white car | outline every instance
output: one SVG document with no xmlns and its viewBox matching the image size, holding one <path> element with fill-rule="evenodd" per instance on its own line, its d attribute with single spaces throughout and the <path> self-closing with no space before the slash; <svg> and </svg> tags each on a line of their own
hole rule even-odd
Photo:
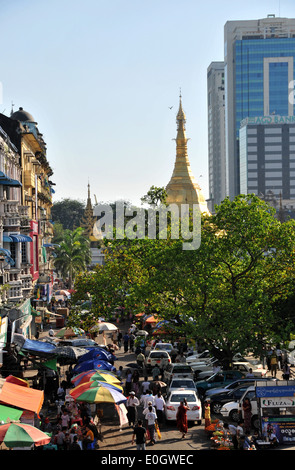
<svg viewBox="0 0 295 470">
<path fill-rule="evenodd" d="M 174 349 L 172 344 L 170 343 L 158 343 L 151 349 L 154 350 L 164 350 L 168 352 L 169 353 Z"/>
<path fill-rule="evenodd" d="M 160 369 L 165 368 L 168 364 L 172 362 L 169 354 L 167 351 L 159 350 L 151 350 L 145 360 L 145 365 L 148 370 L 152 369 L 155 365 L 158 365 Z"/>
<path fill-rule="evenodd" d="M 168 396 L 166 401 L 165 410 L 165 417 L 167 421 L 176 421 L 176 417 L 177 411 L 181 401 L 185 398 L 190 409 L 187 412 L 187 417 L 188 421 L 198 422 L 196 423 L 201 425 L 202 417 L 202 407 L 201 402 L 196 392 L 192 390 L 173 390 Z"/>
<path fill-rule="evenodd" d="M 249 386 L 239 401 L 234 401 L 226 403 L 221 409 L 220 412 L 224 418 L 228 418 L 234 422 L 238 422 L 243 416 L 242 404 L 245 398 L 248 397 L 251 403 L 252 419 L 252 424 L 254 428 L 258 428 L 259 424 L 258 413 L 257 401 L 255 389 L 255 386 Z"/>
<path fill-rule="evenodd" d="M 170 383 L 168 387 L 168 393 L 176 389 L 183 389 L 197 391 L 194 380 L 187 378 L 183 378 L 177 377 L 179 378 L 173 378 Z"/>
<path fill-rule="evenodd" d="M 254 376 L 255 377 L 265 377 L 268 371 L 267 369 L 263 368 L 263 366 L 262 365 L 258 365 L 258 367 L 249 362 L 234 362 L 233 365 L 233 370 L 238 370 L 246 375 L 250 372 L 251 368 Z"/>
<path fill-rule="evenodd" d="M 166 366 L 163 373 L 163 381 L 167 383 L 169 383 L 172 379 L 181 378 L 188 378 L 193 379 L 194 377 L 194 373 L 190 366 L 188 364 L 180 363 L 171 363 Z"/>
</svg>

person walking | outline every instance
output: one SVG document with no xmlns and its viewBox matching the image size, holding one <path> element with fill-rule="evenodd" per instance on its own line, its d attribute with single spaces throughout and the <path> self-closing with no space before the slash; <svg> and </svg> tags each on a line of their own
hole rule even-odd
<svg viewBox="0 0 295 470">
<path fill-rule="evenodd" d="M 283 378 L 285 380 L 289 380 L 290 376 L 290 367 L 287 361 L 285 361 L 282 368 Z"/>
<path fill-rule="evenodd" d="M 161 392 L 159 391 L 155 397 L 154 400 L 154 405 L 156 409 L 157 419 L 158 423 L 162 423 L 163 421 L 164 416 L 165 402 Z"/>
<path fill-rule="evenodd" d="M 155 424 L 157 424 L 157 416 L 155 412 L 153 411 L 153 407 L 151 406 L 149 406 L 148 411 L 145 415 L 148 423 L 148 428 L 150 440 L 150 444 L 153 445 L 155 444 Z"/>
<path fill-rule="evenodd" d="M 123 337 L 124 353 L 127 353 L 128 352 L 129 342 L 129 336 L 126 332 Z"/>
<path fill-rule="evenodd" d="M 134 440 L 136 437 L 136 442 L 137 450 L 146 450 L 145 444 L 146 442 L 146 430 L 143 426 L 142 420 L 138 420 L 137 426 L 134 429 L 134 431 L 132 437 L 132 444 L 134 444 Z"/>
<path fill-rule="evenodd" d="M 278 365 L 278 360 L 276 352 L 273 350 L 271 355 L 270 358 L 271 373 L 272 377 L 276 377 Z"/>
<path fill-rule="evenodd" d="M 128 413 L 127 414 L 129 425 L 130 427 L 132 423 L 134 426 L 137 419 L 137 408 L 139 405 L 140 404 L 138 399 L 135 395 L 135 391 L 131 391 L 129 396 L 127 400 L 127 409 Z"/>
<path fill-rule="evenodd" d="M 190 409 L 187 403 L 186 399 L 182 400 L 184 401 L 181 401 L 177 411 L 176 418 L 177 427 L 182 434 L 182 438 L 186 438 L 185 437 L 188 431 L 188 427 L 187 412 Z"/>
<path fill-rule="evenodd" d="M 205 424 L 205 428 L 211 425 L 211 409 L 210 402 L 209 400 L 205 400 L 204 405 L 204 414 Z"/>
</svg>

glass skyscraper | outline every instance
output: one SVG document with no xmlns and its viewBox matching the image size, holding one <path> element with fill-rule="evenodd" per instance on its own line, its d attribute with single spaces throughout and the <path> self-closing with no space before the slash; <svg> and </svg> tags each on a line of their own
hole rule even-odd
<svg viewBox="0 0 295 470">
<path fill-rule="evenodd" d="M 260 20 L 238 21 L 230 21 L 225 24 L 224 31 L 224 52 L 225 94 L 225 131 L 226 153 L 226 194 L 231 198 L 240 193 L 240 158 L 239 131 L 242 120 L 250 117 L 267 116 L 273 115 L 294 116 L 294 89 L 293 82 L 295 78 L 295 19 L 277 18 L 270 16 Z"/>
<path fill-rule="evenodd" d="M 236 132 L 238 138 L 240 123 L 244 118 L 277 114 L 283 116 L 294 115 L 294 107 L 289 100 L 289 82 L 293 81 L 295 62 L 295 38 L 270 38 L 268 39 L 257 39 L 237 40 L 235 44 L 235 82 L 236 104 L 235 115 L 236 113 Z"/>
</svg>

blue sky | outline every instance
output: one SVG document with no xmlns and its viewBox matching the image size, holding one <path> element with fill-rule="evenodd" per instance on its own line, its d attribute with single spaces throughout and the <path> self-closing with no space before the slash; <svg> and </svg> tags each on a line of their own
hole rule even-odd
<svg viewBox="0 0 295 470">
<path fill-rule="evenodd" d="M 0 112 L 10 116 L 12 102 L 16 111 L 21 106 L 33 115 L 47 144 L 47 156 L 54 172 L 52 180 L 56 183 L 54 201 L 68 197 L 86 200 L 89 180 L 93 201 L 95 193 L 98 201 L 107 202 L 124 199 L 136 204 L 152 185 L 166 186 L 172 175 L 175 157 L 176 117 L 181 87 L 183 106 L 187 120 L 188 153 L 193 173 L 208 198 L 207 101 L 207 68 L 212 61 L 223 60 L 223 33 L 225 21 L 263 18 L 270 14 L 283 17 L 295 17 L 295 0 L 249 0 L 245 2 L 209 0 L 205 1 L 189 0 L 0 0 L 0 38 L 1 50 L 0 81 L 2 85 L 0 100 Z"/>
</svg>

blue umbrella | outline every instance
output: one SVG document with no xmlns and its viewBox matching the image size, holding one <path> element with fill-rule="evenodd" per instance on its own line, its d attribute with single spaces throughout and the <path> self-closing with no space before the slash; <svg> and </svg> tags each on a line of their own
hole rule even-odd
<svg viewBox="0 0 295 470">
<path fill-rule="evenodd" d="M 85 361 L 78 364 L 74 367 L 73 371 L 74 375 L 78 375 L 80 373 L 85 371 L 94 369 L 99 370 L 103 370 L 116 371 L 116 369 L 113 365 L 106 361 L 100 360 L 88 360 L 90 361 Z"/>
<path fill-rule="evenodd" d="M 101 360 L 109 362 L 116 360 L 116 357 L 102 348 L 95 347 L 88 350 L 88 352 L 79 357 L 78 364 L 85 361 L 93 360 L 98 359 L 96 360 Z"/>
</svg>

